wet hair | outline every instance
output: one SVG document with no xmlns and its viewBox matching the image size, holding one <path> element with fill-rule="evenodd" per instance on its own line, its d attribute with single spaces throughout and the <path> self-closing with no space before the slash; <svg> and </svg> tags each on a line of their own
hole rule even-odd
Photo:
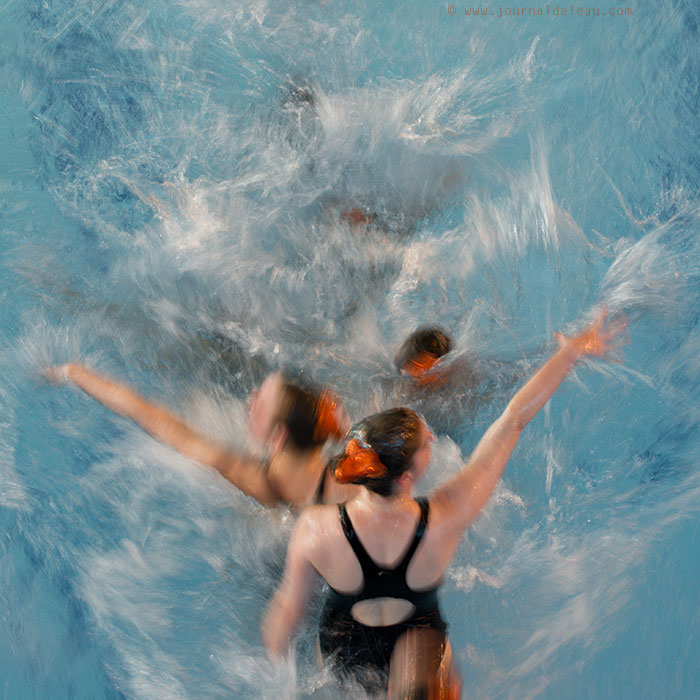
<svg viewBox="0 0 700 700">
<path fill-rule="evenodd" d="M 422 420 L 414 411 L 406 408 L 396 408 L 364 418 L 350 430 L 344 453 L 335 458 L 331 466 L 334 476 L 339 482 L 363 485 L 380 495 L 387 496 L 392 493 L 395 480 L 411 467 L 414 455 L 420 446 L 420 431 Z"/>
<path fill-rule="evenodd" d="M 437 360 L 450 352 L 454 344 L 452 339 L 445 331 L 438 327 L 421 327 L 412 332 L 404 342 L 395 357 L 395 366 L 400 370 L 406 368 L 409 364 L 417 361 L 426 354 L 432 356 Z"/>
<path fill-rule="evenodd" d="M 301 450 L 308 450 L 321 446 L 332 437 L 340 441 L 345 435 L 336 417 L 337 399 L 327 390 L 320 391 L 313 387 L 302 385 L 283 376 L 280 387 L 280 400 L 274 422 L 283 424 L 288 430 L 288 441 L 292 447 Z"/>
</svg>

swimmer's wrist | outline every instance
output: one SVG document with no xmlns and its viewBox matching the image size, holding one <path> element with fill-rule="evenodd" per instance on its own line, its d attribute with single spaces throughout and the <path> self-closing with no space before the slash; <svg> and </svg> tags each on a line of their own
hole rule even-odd
<svg viewBox="0 0 700 700">
<path fill-rule="evenodd" d="M 60 380 L 67 383 L 72 381 L 73 379 L 71 372 L 74 366 L 71 363 L 62 365 L 57 368 L 57 373 Z"/>
<path fill-rule="evenodd" d="M 566 336 L 561 333 L 555 333 L 554 336 L 559 346 L 559 352 L 565 355 L 572 363 L 576 363 L 586 354 L 585 349 L 585 345 L 580 337 L 572 337 Z"/>
<path fill-rule="evenodd" d="M 42 372 L 43 376 L 47 381 L 58 384 L 67 383 L 73 380 L 71 373 L 71 364 L 67 364 L 63 365 L 46 367 Z"/>
<path fill-rule="evenodd" d="M 588 353 L 586 353 L 584 344 L 581 341 L 580 343 L 578 338 L 574 338 L 569 345 L 569 351 L 572 362 L 576 363 L 584 357 Z"/>
<path fill-rule="evenodd" d="M 61 365 L 54 368 L 53 372 L 54 380 L 61 383 L 70 383 L 74 381 L 74 377 L 73 370 L 75 369 L 76 365 L 70 363 L 66 363 L 68 364 Z"/>
</svg>

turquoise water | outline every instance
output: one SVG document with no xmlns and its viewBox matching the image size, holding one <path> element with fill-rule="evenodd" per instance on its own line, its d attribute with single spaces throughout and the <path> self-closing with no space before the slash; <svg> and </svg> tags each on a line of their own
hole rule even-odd
<svg viewBox="0 0 700 700">
<path fill-rule="evenodd" d="M 627 2 L 628 16 L 562 16 L 519 16 L 474 18 L 446 4 L 227 2 L 9 2 L 1 5 L 0 200 L 2 286 L 0 290 L 0 698 L 243 698 L 340 697 L 338 689 L 312 665 L 313 620 L 302 633 L 298 664 L 276 670 L 264 658 L 257 631 L 263 606 L 275 586 L 293 516 L 284 510 L 266 513 L 207 471 L 193 465 L 73 390 L 43 384 L 41 366 L 80 358 L 165 402 L 207 433 L 238 447 L 245 445 L 245 395 L 267 368 L 288 365 L 338 388 L 354 418 L 407 399 L 390 377 L 392 356 L 408 329 L 435 321 L 453 331 L 459 353 L 477 366 L 483 381 L 479 402 L 441 395 L 429 408 L 439 437 L 425 489 L 454 470 L 510 396 L 513 380 L 540 362 L 553 331 L 587 315 L 599 300 L 629 316 L 631 341 L 623 363 L 582 365 L 526 432 L 488 509 L 468 534 L 444 585 L 443 604 L 468 698 L 696 698 L 700 689 L 698 575 L 700 328 L 698 9 L 693 1 Z M 339 215 L 350 206 L 377 213 L 370 230 L 353 232 Z"/>
</svg>

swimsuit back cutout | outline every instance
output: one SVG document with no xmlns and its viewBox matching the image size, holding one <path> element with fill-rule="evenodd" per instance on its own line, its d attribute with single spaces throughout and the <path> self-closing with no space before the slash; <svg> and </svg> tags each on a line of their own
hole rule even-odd
<svg viewBox="0 0 700 700">
<path fill-rule="evenodd" d="M 355 531 L 344 504 L 339 504 L 340 521 L 343 531 L 357 558 L 362 570 L 363 584 L 359 591 L 349 594 L 331 589 L 335 604 L 349 610 L 356 602 L 384 597 L 402 599 L 411 602 L 418 612 L 435 608 L 437 604 L 437 586 L 424 590 L 415 590 L 409 587 L 406 581 L 406 572 L 414 554 L 424 535 L 428 521 L 429 505 L 427 499 L 416 499 L 420 509 L 420 516 L 413 539 L 397 565 L 390 569 L 380 566 L 370 557 Z"/>
</svg>

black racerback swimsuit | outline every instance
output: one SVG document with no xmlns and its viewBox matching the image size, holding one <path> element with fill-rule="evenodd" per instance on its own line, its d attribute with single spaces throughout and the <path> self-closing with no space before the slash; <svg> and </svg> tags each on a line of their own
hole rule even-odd
<svg viewBox="0 0 700 700">
<path fill-rule="evenodd" d="M 325 661 L 333 660 L 342 675 L 351 674 L 369 690 L 373 692 L 386 687 L 389 664 L 394 647 L 399 637 L 409 629 L 418 628 L 433 628 L 444 634 L 447 627 L 440 614 L 437 597 L 438 586 L 417 592 L 406 584 L 406 572 L 414 554 L 423 537 L 428 522 L 429 506 L 427 499 L 417 499 L 421 513 L 414 536 L 405 554 L 394 568 L 386 569 L 378 565 L 369 555 L 360 541 L 349 518 L 344 504 L 338 505 L 342 529 L 362 568 L 363 584 L 358 592 L 349 594 L 330 589 L 321 617 L 319 637 L 321 651 Z M 382 627 L 366 626 L 356 620 L 351 613 L 352 607 L 358 602 L 382 597 L 388 597 L 406 600 L 413 604 L 415 610 L 408 619 L 393 625 Z"/>
</svg>

